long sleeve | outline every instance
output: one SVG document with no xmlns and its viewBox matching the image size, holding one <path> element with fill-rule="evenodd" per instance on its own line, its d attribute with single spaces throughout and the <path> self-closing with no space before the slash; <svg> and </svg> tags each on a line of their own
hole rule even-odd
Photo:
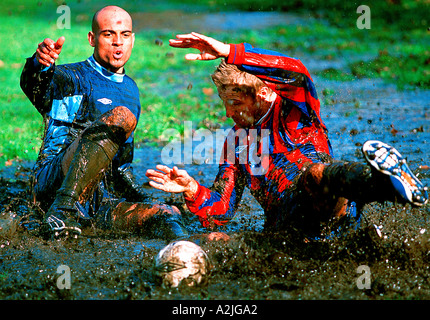
<svg viewBox="0 0 430 320">
<path fill-rule="evenodd" d="M 53 79 L 55 66 L 45 68 L 37 62 L 36 63 L 34 54 L 32 57 L 27 58 L 20 79 L 20 84 L 21 88 L 31 102 L 36 108 L 42 116 L 45 116 L 50 110 L 52 103 L 52 97 L 50 87 L 52 79 Z"/>
<path fill-rule="evenodd" d="M 307 69 L 299 59 L 289 57 L 284 54 L 269 50 L 255 48 L 249 44 L 230 44 L 230 54 L 226 63 L 236 64 L 240 69 L 256 76 L 277 93 L 281 100 L 280 104 L 275 107 L 275 117 L 273 121 L 274 152 L 288 152 L 307 143 L 311 143 L 317 152 L 333 155 L 333 151 L 327 135 L 327 129 L 321 117 L 320 110 L 320 104 L 314 83 Z"/>
<path fill-rule="evenodd" d="M 188 209 L 197 216 L 204 227 L 212 229 L 217 225 L 223 225 L 233 218 L 241 199 L 245 184 L 243 177 L 238 166 L 228 160 L 231 158 L 226 155 L 226 143 L 224 146 L 224 157 L 223 162 L 219 167 L 219 171 L 212 187 L 208 188 L 199 184 L 197 192 L 193 199 L 185 198 Z"/>
<path fill-rule="evenodd" d="M 21 74 L 20 85 L 23 91 L 42 116 L 44 117 L 51 111 L 53 100 L 73 95 L 75 88 L 75 82 L 73 79 L 73 72 L 62 69 L 54 64 L 49 67 L 44 67 L 35 60 L 35 54 L 31 57 L 26 59 L 26 63 Z"/>
<path fill-rule="evenodd" d="M 240 44 L 231 44 L 230 54 L 226 62 L 237 65 L 238 67 L 247 72 L 255 75 L 265 82 L 268 86 L 284 99 L 294 105 L 313 122 L 315 121 L 324 128 L 326 128 L 320 116 L 320 104 L 313 81 L 307 69 L 299 59 L 289 57 L 283 54 L 274 51 L 256 48 L 247 43 Z"/>
<path fill-rule="evenodd" d="M 332 151 L 327 135 L 327 130 L 320 116 L 320 105 L 312 78 L 307 70 L 300 60 L 272 51 L 254 48 L 248 44 L 230 45 L 230 53 L 226 62 L 237 65 L 239 69 L 254 75 L 258 77 L 278 95 L 265 117 L 252 128 L 241 138 L 237 126 L 231 132 L 239 138 L 231 149 L 230 158 L 224 153 L 224 160 L 220 166 L 214 185 L 210 188 L 199 186 L 195 199 L 185 199 L 189 210 L 198 216 L 204 227 L 209 227 L 226 224 L 233 216 L 241 199 L 245 185 L 249 187 L 251 192 L 266 211 L 280 200 L 278 196 L 291 182 L 293 177 L 287 176 L 278 165 L 292 163 L 310 161 L 322 153 L 331 155 Z M 268 153 L 270 157 L 265 165 L 261 164 L 262 171 L 255 172 L 254 164 L 249 161 L 254 141 L 251 136 L 250 130 L 265 130 L 271 132 L 265 141 Z M 256 143 L 254 148 L 259 155 L 263 154 Z M 248 154 L 247 161 L 241 161 L 242 154 Z M 229 139 L 227 138 L 224 147 L 224 151 Z"/>
</svg>

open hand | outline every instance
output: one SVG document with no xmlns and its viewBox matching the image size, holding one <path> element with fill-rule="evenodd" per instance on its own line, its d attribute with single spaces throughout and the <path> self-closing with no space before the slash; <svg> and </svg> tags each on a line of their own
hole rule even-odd
<svg viewBox="0 0 430 320">
<path fill-rule="evenodd" d="M 36 51 L 36 58 L 40 64 L 44 65 L 44 66 L 48 67 L 52 64 L 57 60 L 62 49 L 62 47 L 65 41 L 65 37 L 61 36 L 55 43 L 52 39 L 46 38 L 43 42 L 39 43 L 38 47 Z"/>
<path fill-rule="evenodd" d="M 194 48 L 199 50 L 201 54 L 186 54 L 185 57 L 186 60 L 213 60 L 222 57 L 228 57 L 230 50 L 230 45 L 221 42 L 212 38 L 193 32 L 189 34 L 176 35 L 176 39 L 170 39 L 169 42 L 170 46 L 178 48 Z"/>
<path fill-rule="evenodd" d="M 159 171 L 148 169 L 146 175 L 149 179 L 154 180 L 149 182 L 150 185 L 155 188 L 161 190 L 174 193 L 179 193 L 183 192 L 186 197 L 192 198 L 195 194 L 197 192 L 198 186 L 197 182 L 191 177 L 189 175 L 186 170 L 179 170 L 175 165 L 172 169 L 166 166 L 162 165 L 157 165 L 156 167 Z"/>
</svg>

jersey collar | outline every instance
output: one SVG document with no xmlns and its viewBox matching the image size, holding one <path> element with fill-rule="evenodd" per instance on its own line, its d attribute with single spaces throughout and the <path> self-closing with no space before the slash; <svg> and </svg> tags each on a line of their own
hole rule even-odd
<svg viewBox="0 0 430 320">
<path fill-rule="evenodd" d="M 274 99 L 271 104 L 271 105 L 268 110 L 260 119 L 256 124 L 257 125 L 261 125 L 268 115 L 272 109 L 274 104 L 276 100 L 277 99 Z"/>
<path fill-rule="evenodd" d="M 87 61 L 91 66 L 94 69 L 105 78 L 112 81 L 119 83 L 122 83 L 124 78 L 125 73 L 120 74 L 118 73 L 114 73 L 106 69 L 99 64 L 95 59 L 93 55 L 87 59 Z"/>
</svg>

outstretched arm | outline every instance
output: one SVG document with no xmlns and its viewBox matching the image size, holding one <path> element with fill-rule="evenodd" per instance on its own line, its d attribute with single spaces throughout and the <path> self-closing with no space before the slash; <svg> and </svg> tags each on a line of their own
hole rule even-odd
<svg viewBox="0 0 430 320">
<path fill-rule="evenodd" d="M 230 45 L 226 44 L 214 39 L 195 32 L 188 34 L 177 35 L 175 39 L 170 39 L 169 42 L 170 46 L 178 48 L 192 48 L 200 50 L 200 54 L 194 54 L 190 53 L 185 55 L 185 59 L 190 60 L 213 60 L 219 58 L 225 58 L 229 56 L 230 50 Z"/>
<path fill-rule="evenodd" d="M 39 44 L 33 56 L 28 58 L 22 72 L 20 80 L 20 84 L 23 91 L 27 96 L 31 102 L 43 116 L 50 111 L 52 103 L 52 96 L 49 92 L 54 74 L 54 68 L 53 66 L 61 51 L 65 38 L 61 37 L 55 42 L 51 39 L 47 38 L 40 43 Z M 65 90 L 74 90 L 67 86 L 63 86 Z"/>
<path fill-rule="evenodd" d="M 177 166 L 172 169 L 162 165 L 156 165 L 159 171 L 148 169 L 146 176 L 151 179 L 150 184 L 153 187 L 168 192 L 178 193 L 183 192 L 188 209 L 197 216 L 204 227 L 212 229 L 216 225 L 223 225 L 233 218 L 241 198 L 244 187 L 243 181 L 236 183 L 238 176 L 238 172 L 235 166 L 226 164 L 220 166 L 220 170 L 214 184 L 210 189 L 198 184 L 193 178 L 191 178 L 185 170 L 178 170 Z"/>
<path fill-rule="evenodd" d="M 326 129 L 320 114 L 320 104 L 313 81 L 307 69 L 300 60 L 274 51 L 256 48 L 247 43 L 235 44 L 225 44 L 212 38 L 193 32 L 192 33 L 183 35 L 177 35 L 175 39 L 170 39 L 170 46 L 180 48 L 192 48 L 200 50 L 200 54 L 185 54 L 186 60 L 211 60 L 219 58 L 226 58 L 227 63 L 236 65 L 242 70 L 256 76 L 262 80 L 274 91 L 284 99 L 290 102 L 294 105 L 311 120 L 319 123 L 323 129 Z"/>
</svg>

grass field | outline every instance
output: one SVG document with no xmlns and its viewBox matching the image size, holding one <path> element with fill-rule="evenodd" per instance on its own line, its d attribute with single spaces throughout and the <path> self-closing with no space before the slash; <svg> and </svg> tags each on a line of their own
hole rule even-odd
<svg viewBox="0 0 430 320">
<path fill-rule="evenodd" d="M 238 30 L 234 32 L 220 32 L 208 34 L 222 41 L 235 43 L 245 41 L 257 46 L 280 51 L 299 58 L 302 54 L 321 61 L 344 60 L 348 62 L 341 68 L 328 68 L 316 71 L 317 75 L 341 81 L 351 81 L 357 78 L 368 77 L 382 78 L 398 85 L 399 90 L 414 88 L 430 88 L 430 58 L 428 21 L 422 11 L 429 8 L 427 1 L 403 1 L 401 6 L 382 1 L 385 5 L 372 5 L 372 29 L 360 30 L 354 25 L 358 15 L 353 7 L 340 1 L 329 1 L 323 6 L 317 6 L 317 1 L 294 2 L 281 6 L 272 1 L 232 1 L 226 6 L 215 0 L 200 1 L 197 7 L 190 1 L 159 1 L 155 5 L 145 1 L 128 2 L 120 1 L 115 2 L 132 13 L 143 11 L 192 10 L 204 12 L 234 10 L 268 10 L 272 9 L 294 11 L 317 18 L 302 26 L 290 25 L 267 28 L 263 30 Z M 70 1 L 66 4 L 71 8 L 71 29 L 58 29 L 57 20 L 61 15 L 55 11 L 62 1 L 35 1 L 25 0 L 18 3 L 9 0 L 3 1 L 0 13 L 0 25 L 2 32 L 0 43 L 3 49 L 0 55 L 0 80 L 2 87 L 0 94 L 0 110 L 2 118 L 0 125 L 0 166 L 9 165 L 21 160 L 35 161 L 41 143 L 42 119 L 19 88 L 19 78 L 26 57 L 31 56 L 40 41 L 47 37 L 55 39 L 62 35 L 66 36 L 66 42 L 58 64 L 85 60 L 93 52 L 86 39 L 93 11 L 110 2 L 98 1 Z M 175 35 L 175 30 L 147 30 L 136 33 L 136 42 L 132 56 L 126 67 L 127 72 L 138 84 L 141 96 L 142 114 L 136 133 L 137 145 L 144 142 L 156 143 L 169 138 L 163 135 L 169 127 L 183 133 L 183 121 L 191 120 L 195 126 L 212 128 L 232 124 L 224 115 L 224 109 L 214 91 L 209 75 L 218 62 L 191 63 L 183 60 L 184 52 L 172 49 L 167 44 L 169 39 Z"/>
</svg>

